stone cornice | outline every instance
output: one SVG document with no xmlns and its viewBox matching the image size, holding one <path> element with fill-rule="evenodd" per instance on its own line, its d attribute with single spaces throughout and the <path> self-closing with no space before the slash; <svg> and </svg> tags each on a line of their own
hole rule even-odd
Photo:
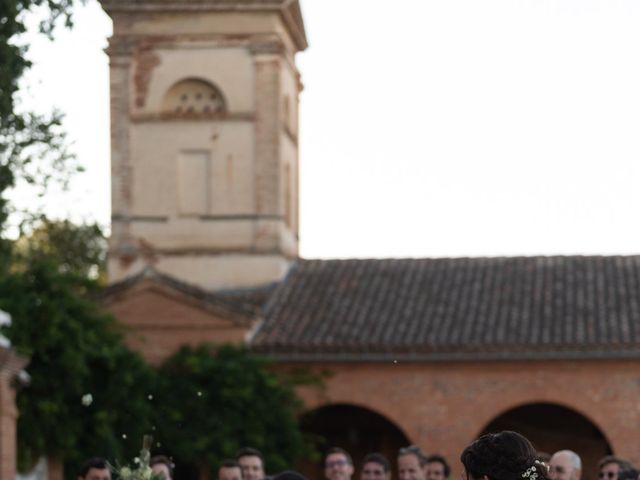
<svg viewBox="0 0 640 480">
<path fill-rule="evenodd" d="M 302 16 L 298 0 L 100 0 L 104 10 L 110 15 L 120 12 L 130 13 L 135 12 L 199 12 L 218 11 L 222 12 L 247 11 L 270 11 L 279 13 L 293 40 L 298 51 L 306 49 L 308 45 Z"/>
<path fill-rule="evenodd" d="M 138 50 L 159 48 L 164 49 L 209 49 L 235 47 L 244 47 L 249 49 L 252 54 L 283 54 L 286 50 L 285 45 L 276 34 L 208 34 L 201 34 L 149 35 L 115 35 L 110 38 L 106 53 L 110 56 L 129 56 Z M 287 56 L 292 69 L 297 73 L 296 69 Z"/>
<path fill-rule="evenodd" d="M 131 122 L 138 123 L 148 122 L 152 123 L 163 122 L 219 122 L 223 121 L 242 122 L 251 122 L 255 121 L 255 114 L 251 112 L 219 113 L 177 113 L 168 112 L 164 113 L 136 113 L 131 115 Z"/>
</svg>

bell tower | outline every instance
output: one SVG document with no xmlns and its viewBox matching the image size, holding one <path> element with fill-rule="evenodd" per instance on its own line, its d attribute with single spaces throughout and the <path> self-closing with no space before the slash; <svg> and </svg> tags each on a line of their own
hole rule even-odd
<svg viewBox="0 0 640 480">
<path fill-rule="evenodd" d="M 134 275 L 149 265 L 176 278 L 210 289 L 254 286 L 279 280 L 298 253 L 298 98 L 302 87 L 294 56 L 308 46 L 298 0 L 100 0 L 113 22 L 114 32 L 109 42 L 111 117 L 112 233 L 109 252 L 109 275 L 112 282 Z"/>
</svg>

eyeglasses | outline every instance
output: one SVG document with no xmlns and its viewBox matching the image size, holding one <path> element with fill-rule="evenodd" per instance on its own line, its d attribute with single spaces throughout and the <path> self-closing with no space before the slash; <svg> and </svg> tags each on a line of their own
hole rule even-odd
<svg viewBox="0 0 640 480">
<path fill-rule="evenodd" d="M 608 471 L 610 472 L 599 472 L 598 477 L 600 479 L 607 478 L 609 479 L 613 479 L 617 477 L 617 474 L 614 472 Z"/>
<path fill-rule="evenodd" d="M 325 467 L 327 468 L 331 468 L 335 466 L 340 467 L 348 465 L 348 463 L 346 460 L 342 459 L 340 460 L 330 461 L 325 463 Z"/>
</svg>

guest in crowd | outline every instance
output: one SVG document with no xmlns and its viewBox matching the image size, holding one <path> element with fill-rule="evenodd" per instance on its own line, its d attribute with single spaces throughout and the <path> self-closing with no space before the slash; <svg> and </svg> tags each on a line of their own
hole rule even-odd
<svg viewBox="0 0 640 480">
<path fill-rule="evenodd" d="M 426 460 L 426 480 L 445 480 L 449 478 L 450 474 L 450 467 L 445 458 L 438 454 L 434 454 L 428 456 Z"/>
<path fill-rule="evenodd" d="M 409 446 L 399 450 L 398 457 L 398 476 L 399 480 L 426 480 L 426 457 L 420 448 L 416 446 Z"/>
<path fill-rule="evenodd" d="M 581 458 L 574 452 L 570 450 L 560 450 L 552 455 L 549 461 L 549 475 L 552 480 L 581 480 L 582 466 Z"/>
<path fill-rule="evenodd" d="M 241 468 L 239 464 L 236 460 L 230 459 L 222 462 L 218 469 L 218 480 L 242 480 L 242 473 Z"/>
<path fill-rule="evenodd" d="M 360 478 L 360 480 L 391 480 L 391 467 L 390 463 L 386 457 L 379 453 L 370 453 L 364 457 Z"/>
<path fill-rule="evenodd" d="M 354 472 L 353 462 L 349 453 L 341 448 L 336 447 L 329 449 L 325 457 L 325 476 L 326 480 L 350 480 Z"/>
<path fill-rule="evenodd" d="M 111 472 L 107 460 L 101 457 L 92 457 L 84 462 L 80 468 L 78 475 L 78 480 L 111 480 Z"/>
<path fill-rule="evenodd" d="M 263 480 L 265 477 L 264 456 L 259 450 L 249 447 L 245 447 L 238 451 L 236 455 L 236 459 L 242 470 L 242 480 Z"/>
<path fill-rule="evenodd" d="M 618 480 L 618 474 L 623 470 L 627 470 L 632 468 L 631 464 L 627 461 L 614 455 L 608 455 L 601 459 L 598 464 L 598 478 L 601 480 Z"/>
</svg>

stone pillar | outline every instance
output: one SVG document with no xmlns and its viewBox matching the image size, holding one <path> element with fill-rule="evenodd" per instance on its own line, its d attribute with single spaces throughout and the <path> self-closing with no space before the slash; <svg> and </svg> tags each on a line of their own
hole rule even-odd
<svg viewBox="0 0 640 480">
<path fill-rule="evenodd" d="M 137 253 L 130 231 L 133 184 L 133 170 L 131 165 L 129 140 L 130 124 L 130 92 L 131 42 L 124 38 L 115 36 L 110 39 L 110 44 L 107 50 L 110 59 L 111 121 L 111 153 L 112 205 L 112 228 L 110 242 L 109 277 L 114 278 L 120 278 L 119 269 L 126 269 L 127 263 L 134 260 Z"/>
<path fill-rule="evenodd" d="M 268 251 L 277 247 L 277 225 L 283 214 L 279 199 L 280 185 L 280 147 L 279 143 L 280 125 L 280 79 L 281 59 L 283 48 L 281 43 L 274 41 L 253 45 L 251 51 L 254 56 L 256 101 L 255 108 L 255 185 L 256 211 L 260 220 L 255 231 L 254 246 L 259 251 Z"/>
<path fill-rule="evenodd" d="M 14 380 L 19 371 L 23 369 L 29 361 L 27 359 L 16 354 L 12 349 L 8 348 L 0 347 L 0 480 L 13 480 L 16 476 L 16 459 L 17 455 L 16 438 L 16 424 L 18 414 L 15 401 L 15 390 L 13 387 Z"/>
</svg>

